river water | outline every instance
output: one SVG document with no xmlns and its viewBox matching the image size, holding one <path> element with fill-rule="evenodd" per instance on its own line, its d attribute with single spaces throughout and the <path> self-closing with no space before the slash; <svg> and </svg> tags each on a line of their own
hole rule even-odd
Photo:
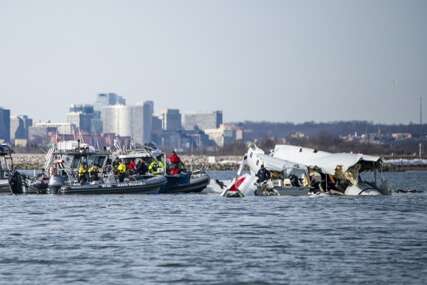
<svg viewBox="0 0 427 285">
<path fill-rule="evenodd" d="M 235 284 L 427 284 L 427 172 L 386 173 L 395 188 L 408 188 L 426 191 L 419 194 L 398 194 L 386 197 L 248 197 L 241 199 L 225 199 L 215 193 L 187 195 L 33 196 L 0 196 L 0 284 L 9 284 Z M 224 179 L 231 177 L 231 173 L 215 172 L 212 176 Z"/>
</svg>

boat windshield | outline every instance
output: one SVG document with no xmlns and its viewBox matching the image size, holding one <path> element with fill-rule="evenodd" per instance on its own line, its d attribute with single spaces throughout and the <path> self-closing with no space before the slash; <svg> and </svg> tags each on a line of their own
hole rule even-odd
<svg viewBox="0 0 427 285">
<path fill-rule="evenodd" d="M 81 162 L 85 162 L 89 165 L 93 164 L 99 166 L 99 167 L 103 167 L 106 160 L 107 159 L 107 155 L 96 154 L 76 155 L 70 154 L 68 154 L 63 156 L 64 163 L 64 167 L 67 168 L 72 169 L 76 169 L 80 167 Z"/>
</svg>

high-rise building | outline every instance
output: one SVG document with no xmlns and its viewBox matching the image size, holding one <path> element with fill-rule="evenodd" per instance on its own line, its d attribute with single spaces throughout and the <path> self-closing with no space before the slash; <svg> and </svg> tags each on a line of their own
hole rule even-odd
<svg viewBox="0 0 427 285">
<path fill-rule="evenodd" d="M 153 122 L 154 102 L 152 101 L 145 101 L 143 104 L 143 117 L 144 115 L 143 121 L 144 143 L 149 143 L 152 141 L 152 137 Z"/>
<path fill-rule="evenodd" d="M 5 142 L 9 143 L 10 141 L 10 111 L 9 109 L 5 109 L 0 107 L 0 142 Z"/>
<path fill-rule="evenodd" d="M 177 131 L 182 129 L 181 116 L 181 112 L 177 109 L 167 109 L 162 112 L 162 126 L 163 130 L 168 131 Z"/>
<path fill-rule="evenodd" d="M 11 117 L 11 121 L 10 136 L 11 140 L 13 140 L 17 139 L 24 140 L 28 139 L 28 135 L 29 129 L 32 125 L 33 124 L 33 120 L 27 116 L 25 115 L 17 115 L 19 116 L 15 116 Z"/>
<path fill-rule="evenodd" d="M 102 122 L 100 118 L 100 113 L 95 111 L 93 105 L 86 104 L 84 105 L 78 104 L 80 105 L 71 105 L 69 112 L 67 115 L 67 122 L 76 126 L 82 132 L 93 134 L 98 134 L 102 132 Z"/>
<path fill-rule="evenodd" d="M 161 117 L 157 116 L 152 116 L 152 135 L 159 135 L 161 134 L 163 129 L 162 128 L 162 121 Z"/>
<path fill-rule="evenodd" d="M 223 115 L 222 111 L 213 111 L 215 112 L 205 113 L 185 114 L 184 117 L 184 128 L 187 130 L 192 130 L 196 128 L 203 130 L 210 129 L 215 129 L 220 127 L 220 126 L 223 122 Z"/>
<path fill-rule="evenodd" d="M 101 111 L 102 107 L 108 106 L 119 105 L 126 105 L 126 99 L 114 93 L 100 93 L 99 95 L 98 93 L 94 107 L 95 111 Z"/>
<path fill-rule="evenodd" d="M 145 133 L 145 130 L 151 130 L 152 126 L 145 126 L 152 123 L 151 117 L 146 121 L 143 119 L 149 116 L 144 114 L 145 110 L 150 113 L 150 107 L 142 105 L 129 106 L 121 105 L 115 105 L 102 108 L 101 113 L 101 117 L 103 124 L 103 133 L 113 133 L 124 137 L 128 136 L 132 137 L 135 143 L 142 144 L 149 141 L 151 137 L 151 133 Z"/>
</svg>

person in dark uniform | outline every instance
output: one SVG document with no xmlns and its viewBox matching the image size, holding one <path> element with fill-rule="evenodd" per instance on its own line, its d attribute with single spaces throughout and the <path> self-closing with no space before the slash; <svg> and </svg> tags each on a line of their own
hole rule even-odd
<svg viewBox="0 0 427 285">
<path fill-rule="evenodd" d="M 136 173 L 139 175 L 145 175 L 147 173 L 148 169 L 147 165 L 145 163 L 141 158 L 140 161 L 139 159 L 136 165 Z"/>
<path fill-rule="evenodd" d="M 258 178 L 257 183 L 261 183 L 265 181 L 267 181 L 271 179 L 271 175 L 270 171 L 266 169 L 264 165 L 262 164 L 260 169 L 258 171 L 256 175 Z"/>
</svg>

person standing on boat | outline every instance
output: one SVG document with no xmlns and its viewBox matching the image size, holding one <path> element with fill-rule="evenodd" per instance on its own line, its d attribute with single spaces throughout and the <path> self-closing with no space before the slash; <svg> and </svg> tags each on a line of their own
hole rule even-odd
<svg viewBox="0 0 427 285">
<path fill-rule="evenodd" d="M 175 150 L 174 150 L 170 156 L 168 157 L 169 165 L 169 174 L 173 175 L 177 175 L 181 173 L 181 172 L 184 168 L 184 166 L 182 162 L 180 157 L 177 154 Z"/>
<path fill-rule="evenodd" d="M 164 173 L 165 169 L 165 164 L 162 159 L 162 157 L 160 154 L 159 156 L 151 162 L 148 168 L 148 171 L 153 175 L 160 175 Z"/>
<path fill-rule="evenodd" d="M 120 164 L 120 159 L 117 157 L 116 157 L 112 164 L 113 172 L 116 175 L 118 175 L 118 167 Z"/>
<path fill-rule="evenodd" d="M 139 159 L 136 165 L 136 173 L 139 175 L 145 175 L 147 173 L 148 169 L 147 165 L 145 164 L 144 160 L 140 159 Z"/>
<path fill-rule="evenodd" d="M 86 162 L 82 162 L 80 165 L 78 173 L 79 181 L 81 184 L 85 184 L 88 180 L 88 167 Z"/>
<path fill-rule="evenodd" d="M 126 176 L 126 166 L 124 162 L 122 161 L 120 161 L 119 166 L 118 164 L 117 170 L 119 178 L 119 182 L 123 182 Z"/>
<path fill-rule="evenodd" d="M 136 164 L 134 160 L 135 159 L 131 159 L 129 163 L 127 165 L 127 169 L 129 173 L 130 175 L 131 173 L 131 175 L 135 173 L 136 169 Z"/>
<path fill-rule="evenodd" d="M 89 173 L 89 174 L 91 181 L 98 181 L 99 179 L 99 170 L 96 164 L 92 164 L 88 171 Z"/>
</svg>

